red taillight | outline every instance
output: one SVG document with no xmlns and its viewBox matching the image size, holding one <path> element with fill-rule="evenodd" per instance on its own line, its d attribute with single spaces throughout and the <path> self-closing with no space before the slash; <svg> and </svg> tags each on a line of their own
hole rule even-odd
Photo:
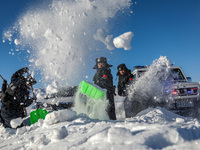
<svg viewBox="0 0 200 150">
<path fill-rule="evenodd" d="M 196 93 L 197 93 L 197 88 L 193 88 L 193 92 Z"/>
<path fill-rule="evenodd" d="M 177 95 L 178 93 L 175 89 L 173 92 L 173 95 Z"/>
</svg>

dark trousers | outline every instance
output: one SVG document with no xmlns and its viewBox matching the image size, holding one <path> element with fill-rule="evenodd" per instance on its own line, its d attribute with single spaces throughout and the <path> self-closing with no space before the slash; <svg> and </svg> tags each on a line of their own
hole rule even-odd
<svg viewBox="0 0 200 150">
<path fill-rule="evenodd" d="M 108 115 L 110 120 L 116 120 L 115 108 L 114 97 L 113 93 L 108 91 L 107 92 L 107 98 L 109 102 L 108 108 L 107 109 L 107 113 Z"/>
<path fill-rule="evenodd" d="M 12 109 L 7 109 L 9 108 L 2 107 L 1 110 L 1 116 L 2 122 L 4 126 L 4 127 L 8 128 L 12 128 L 10 124 L 10 121 L 17 118 L 21 117 L 22 119 L 24 116 L 24 114 L 23 109 L 16 110 Z M 23 125 L 18 126 L 20 127 Z"/>
</svg>

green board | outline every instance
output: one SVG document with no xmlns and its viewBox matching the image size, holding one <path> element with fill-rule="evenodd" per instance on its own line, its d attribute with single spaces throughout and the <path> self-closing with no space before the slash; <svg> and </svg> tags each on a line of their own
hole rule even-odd
<svg viewBox="0 0 200 150">
<path fill-rule="evenodd" d="M 105 93 L 104 91 L 92 85 L 85 81 L 82 81 L 81 84 L 81 92 L 86 95 L 96 100 L 97 100 L 104 97 Z"/>
<path fill-rule="evenodd" d="M 40 119 L 45 119 L 45 117 L 48 113 L 47 110 L 43 109 L 45 110 L 41 109 L 37 109 L 37 110 L 31 112 L 30 115 L 30 120 L 31 124 L 37 123 L 36 122 Z"/>
</svg>

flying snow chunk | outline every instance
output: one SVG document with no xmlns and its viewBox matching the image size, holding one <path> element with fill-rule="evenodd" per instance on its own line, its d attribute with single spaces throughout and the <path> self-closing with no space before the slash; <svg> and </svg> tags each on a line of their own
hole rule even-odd
<svg viewBox="0 0 200 150">
<path fill-rule="evenodd" d="M 15 39 L 14 41 L 15 45 L 17 45 L 21 44 L 22 41 L 18 39 Z"/>
<path fill-rule="evenodd" d="M 130 44 L 131 41 L 133 36 L 135 35 L 131 32 L 127 32 L 123 34 L 115 38 L 114 38 L 113 42 L 116 48 L 124 48 L 124 50 L 130 50 L 132 48 Z"/>
<path fill-rule="evenodd" d="M 108 50 L 112 50 L 116 47 L 114 47 L 113 40 L 112 39 L 113 35 L 107 35 L 106 31 L 102 29 L 98 29 L 96 34 L 94 35 L 94 39 L 97 40 L 98 40 L 104 43 L 106 46 Z"/>
</svg>

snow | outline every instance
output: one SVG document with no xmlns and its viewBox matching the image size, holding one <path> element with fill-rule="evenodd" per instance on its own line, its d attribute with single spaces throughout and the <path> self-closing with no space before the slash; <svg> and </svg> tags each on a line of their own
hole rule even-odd
<svg viewBox="0 0 200 150">
<path fill-rule="evenodd" d="M 116 48 L 124 48 L 124 50 L 130 50 L 132 48 L 130 42 L 131 44 L 132 37 L 135 35 L 131 32 L 127 32 L 123 34 L 115 38 L 114 38 L 113 42 Z"/>
<path fill-rule="evenodd" d="M 67 109 L 64 110 L 56 111 L 55 111 L 46 115 L 44 122 L 45 126 L 47 126 L 60 122 L 69 121 L 73 120 L 72 119 L 76 114 L 76 112 L 75 111 L 71 111 Z"/>
<path fill-rule="evenodd" d="M 87 96 L 82 94 L 80 86 L 79 86 L 75 95 L 74 102 L 74 109 L 77 113 L 81 114 L 80 113 L 86 114 L 89 117 L 93 119 L 106 120 L 108 120 L 108 116 L 106 112 L 106 109 L 108 105 L 108 103 L 106 99 L 106 95 L 105 95 L 99 100 L 95 100 Z M 95 86 L 97 86 L 96 84 Z"/>
<path fill-rule="evenodd" d="M 157 102 L 161 102 L 161 99 L 163 99 L 164 93 L 165 92 L 171 88 L 173 81 L 169 79 L 170 70 L 170 66 L 171 64 L 169 58 L 168 60 L 166 56 L 160 56 L 160 58 L 153 61 L 149 68 L 137 81 L 132 83 L 129 87 L 128 94 L 129 98 L 135 97 L 139 97 L 138 100 L 143 100 L 144 103 L 147 99 L 148 101 L 148 97 L 154 97 L 154 101 Z M 165 81 L 167 80 L 168 81 L 167 84 L 169 85 L 166 85 L 166 82 L 162 83 L 161 80 Z M 171 97 L 167 97 L 166 100 L 168 103 Z"/>
<path fill-rule="evenodd" d="M 200 123 L 198 119 L 183 117 L 173 113 L 163 108 L 149 108 L 141 112 L 136 117 L 124 119 L 123 113 L 123 98 L 116 96 L 115 99 L 118 120 L 115 121 L 107 120 L 89 119 L 85 114 L 78 114 L 72 110 L 62 110 L 51 112 L 46 116 L 45 120 L 40 120 L 35 124 L 16 129 L 11 129 L 0 126 L 0 149 L 47 149 L 51 150 L 55 149 L 59 150 L 64 149 L 86 149 L 90 150 L 99 149 L 114 149 L 118 150 L 125 149 L 141 149 L 145 150 L 154 149 L 172 150 L 186 149 L 198 150 L 200 145 Z M 27 112 L 31 111 L 30 107 Z"/>
<path fill-rule="evenodd" d="M 75 99 L 71 97 L 57 98 L 47 100 L 43 100 L 44 94 L 42 89 L 38 89 L 36 93 L 38 101 L 56 103 L 64 101 L 75 101 L 76 105 L 72 109 L 68 109 L 49 112 L 44 120 L 40 119 L 36 124 L 15 129 L 5 128 L 0 124 L 0 149 L 25 149 L 29 150 L 42 149 L 54 150 L 73 149 L 77 150 L 82 149 L 92 150 L 99 149 L 116 149 L 114 150 L 129 149 L 150 150 L 152 149 L 175 150 L 189 149 L 198 150 L 200 146 L 200 123 L 198 119 L 180 116 L 161 107 L 145 109 L 133 118 L 125 118 L 125 115 L 123 103 L 124 97 L 115 96 L 115 102 L 117 121 L 109 120 L 104 110 L 107 105 L 106 101 L 98 101 L 94 103 L 92 99 L 88 101 L 93 104 L 93 109 L 88 106 L 82 110 L 82 99 Z M 113 35 L 107 29 L 108 18 L 112 18 L 120 9 L 129 7 L 129 0 L 77 0 L 75 1 L 53 1 L 46 8 L 38 7 L 38 9 L 29 10 L 17 21 L 15 31 L 19 32 L 16 39 L 14 31 L 5 31 L 4 38 L 10 43 L 14 41 L 15 45 L 25 47 L 30 45 L 30 50 L 25 51 L 31 55 L 29 59 L 32 68 L 41 70 L 43 77 L 43 81 L 50 81 L 51 84 L 47 84 L 46 91 L 49 94 L 56 93 L 61 84 L 70 85 L 80 76 L 91 58 L 94 59 L 92 50 L 98 50 L 103 48 L 97 42 L 101 42 L 106 46 L 108 50 L 112 50 L 116 47 L 126 50 L 132 49 L 130 43 L 134 34 L 131 32 L 127 32 L 113 39 Z M 133 96 L 135 89 L 141 91 L 140 96 L 144 98 L 148 94 L 157 93 L 155 100 L 156 102 L 163 93 L 159 92 L 161 85 L 156 81 L 159 79 L 153 79 L 154 74 L 164 69 L 161 73 L 159 77 L 165 77 L 168 72 L 167 66 L 169 62 L 166 57 L 162 57 L 152 64 L 146 75 L 134 86 L 130 86 L 129 97 Z M 22 119 L 18 118 L 11 122 L 12 127 L 15 128 L 21 123 Z M 29 115 L 32 110 L 32 105 L 26 109 Z M 11 51 L 10 54 L 15 55 Z M 148 91 L 145 94 L 144 90 Z M 153 82 L 146 82 L 147 80 Z"/>
<path fill-rule="evenodd" d="M 42 5 L 35 8 L 28 9 L 28 12 L 23 13 L 10 30 L 4 32 L 4 36 L 3 40 L 7 40 L 12 43 L 14 38 L 14 42 L 17 46 L 22 47 L 18 53 L 20 54 L 21 49 L 30 49 L 26 52 L 30 54 L 30 66 L 35 70 L 40 70 L 43 80 L 41 81 L 45 84 L 48 84 L 55 80 L 64 85 L 75 85 L 79 83 L 76 79 L 86 75 L 88 72 L 87 66 L 90 65 L 92 60 L 93 60 L 97 50 L 106 51 L 106 47 L 109 49 L 114 49 L 112 34 L 108 35 L 106 34 L 109 33 L 108 26 L 108 20 L 114 17 L 116 13 L 122 9 L 130 7 L 130 0 L 79 0 L 74 1 L 68 0 L 66 1 L 60 0 L 58 1 L 49 1 L 49 4 Z M 96 39 L 94 38 L 96 34 Z M 106 44 L 105 48 L 104 44 Z"/>
<path fill-rule="evenodd" d="M 106 45 L 108 50 L 113 50 L 115 48 L 113 42 L 112 37 L 113 39 L 113 35 L 107 35 L 106 31 L 102 29 L 98 29 L 96 34 L 94 36 L 95 39 L 101 41 L 102 42 Z"/>
<path fill-rule="evenodd" d="M 17 126 L 19 126 L 23 121 L 24 120 L 20 117 L 21 118 L 17 118 L 12 120 L 11 121 L 10 123 L 12 128 L 17 128 Z"/>
<path fill-rule="evenodd" d="M 18 39 L 15 39 L 14 41 L 15 45 L 19 45 L 22 41 Z"/>
</svg>

